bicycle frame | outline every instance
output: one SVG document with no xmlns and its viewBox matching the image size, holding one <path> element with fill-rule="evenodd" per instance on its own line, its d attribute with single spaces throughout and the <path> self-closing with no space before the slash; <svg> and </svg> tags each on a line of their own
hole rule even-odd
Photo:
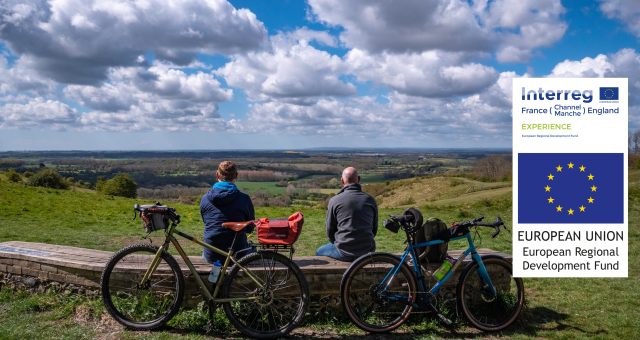
<svg viewBox="0 0 640 340">
<path fill-rule="evenodd" d="M 437 292 L 451 276 L 469 254 L 471 254 L 474 261 L 478 262 L 479 268 L 479 273 L 483 282 L 483 286 L 488 286 L 492 295 L 495 297 L 497 294 L 493 285 L 489 277 L 481 257 L 478 255 L 470 232 L 465 235 L 453 238 L 448 241 L 458 240 L 466 238 L 468 242 L 469 246 L 458 259 L 446 275 L 429 290 L 429 293 L 436 294 Z M 407 249 L 401 257 L 400 265 L 392 269 L 383 280 L 383 283 L 389 280 L 385 288 L 381 293 L 381 295 L 391 300 L 400 301 L 397 297 L 385 295 L 385 293 L 400 267 L 409 255 L 411 256 L 415 273 L 419 274 L 417 278 L 421 292 L 426 292 L 426 288 L 423 281 L 422 271 L 419 264 L 419 260 L 415 254 L 415 248 L 445 243 L 441 240 L 430 241 L 413 245 L 410 237 L 407 237 L 408 241 L 408 245 Z M 419 308 L 419 304 L 413 303 L 413 307 Z"/>
<path fill-rule="evenodd" d="M 215 299 L 221 287 L 217 283 L 213 295 L 209 291 L 202 279 L 174 236 L 174 233 L 195 243 L 198 244 L 226 257 L 225 262 L 221 270 L 218 282 L 222 282 L 226 273 L 227 268 L 231 262 L 239 266 L 248 277 L 252 280 L 263 290 L 265 283 L 263 282 L 250 271 L 243 267 L 238 262 L 233 256 L 233 251 L 230 247 L 228 253 L 201 241 L 176 229 L 176 225 L 172 224 L 166 234 L 167 235 L 164 243 L 159 249 L 154 258 L 149 268 L 142 279 L 140 284 L 144 287 L 144 285 L 153 272 L 157 269 L 160 261 L 162 252 L 167 251 L 169 247 L 169 243 L 172 243 L 194 276 L 201 289 L 203 290 L 208 300 L 213 300 L 214 303 L 223 303 L 237 301 L 242 301 L 255 300 L 257 297 L 230 298 Z M 236 239 L 234 237 L 234 244 Z"/>
</svg>

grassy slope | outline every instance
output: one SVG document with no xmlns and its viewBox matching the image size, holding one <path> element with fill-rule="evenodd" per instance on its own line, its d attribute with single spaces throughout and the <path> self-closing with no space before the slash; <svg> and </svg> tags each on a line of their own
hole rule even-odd
<svg viewBox="0 0 640 340">
<path fill-rule="evenodd" d="M 3 226 L 0 230 L 0 242 L 16 240 L 57 244 L 115 251 L 126 244 L 141 242 L 144 235 L 140 219 L 132 221 L 133 213 L 132 207 L 135 203 L 149 204 L 154 202 L 136 199 L 130 199 L 62 190 L 35 188 L 12 184 L 2 181 L 0 185 L 0 206 L 5 207 L 1 218 Z M 326 210 L 310 208 L 286 208 L 269 207 L 256 209 L 256 217 L 280 217 L 287 216 L 300 209 L 305 215 L 304 231 L 296 246 L 298 255 L 313 255 L 316 249 L 327 242 L 324 224 Z M 441 207 L 422 210 L 426 217 L 435 216 L 448 222 L 462 220 L 481 215 L 500 215 L 510 224 L 510 207 L 485 207 L 468 205 L 459 207 Z M 380 209 L 380 225 L 377 241 L 379 250 L 397 252 L 402 249 L 402 234 L 392 234 L 381 226 L 383 218 L 390 214 L 400 214 L 403 208 Z M 174 204 L 179 214 L 183 217 L 179 229 L 193 236 L 203 235 L 203 227 L 198 206 Z M 506 235 L 494 240 L 484 237 L 484 245 L 501 251 L 510 252 L 510 238 Z M 182 242 L 190 256 L 200 254 L 201 248 L 189 242 Z M 160 242 L 162 233 L 152 233 L 155 242 Z M 482 234 L 489 235 L 489 229 Z"/>
<path fill-rule="evenodd" d="M 500 335 L 516 338 L 640 338 L 640 262 L 640 179 L 640 171 L 633 171 L 629 177 L 629 278 L 591 279 L 525 279 L 527 299 L 531 313 L 529 325 L 512 329 Z M 107 197 L 94 194 L 31 188 L 10 184 L 0 181 L 0 203 L 4 208 L 0 218 L 0 241 L 17 240 L 63 244 L 92 248 L 116 250 L 124 244 L 138 241 L 143 232 L 139 220 L 131 221 L 133 203 L 143 201 Z M 463 196 L 447 205 L 437 201 L 420 210 L 426 217 L 435 216 L 448 222 L 465 220 L 480 215 L 501 215 L 510 226 L 512 215 L 510 199 L 506 193 L 494 195 L 492 200 L 465 201 Z M 326 242 L 323 223 L 325 211 L 320 209 L 304 209 L 305 219 L 304 231 L 297 245 L 299 255 L 313 254 L 315 249 Z M 474 338 L 486 336 L 467 327 L 459 328 L 452 332 L 431 319 L 424 319 L 429 321 L 416 321 L 402 329 L 412 331 L 418 337 L 448 336 Z M 184 217 L 181 229 L 194 235 L 202 235 L 202 223 L 196 206 L 175 205 Z M 380 251 L 398 252 L 403 248 L 401 235 L 390 233 L 381 227 L 376 240 Z M 483 246 L 511 253 L 511 235 L 506 233 L 493 240 L 489 238 L 490 230 L 482 230 Z M 256 216 L 288 216 L 295 208 L 257 208 Z M 351 326 L 331 321 L 325 326 L 312 326 L 326 329 L 333 327 L 341 334 L 362 334 Z M 380 210 L 381 219 L 389 213 L 401 213 L 402 207 Z M 55 328 L 55 332 L 70 338 L 75 331 Z M 188 253 L 197 254 L 201 250 L 189 245 Z M 172 338 L 168 332 L 157 333 L 161 338 Z M 463 248 L 463 244 L 451 244 L 450 248 Z"/>
<path fill-rule="evenodd" d="M 455 204 L 472 204 L 484 198 L 493 199 L 510 191 L 511 186 L 511 182 L 482 182 L 460 177 L 429 177 L 425 178 L 416 178 L 394 181 L 390 184 L 393 189 L 391 192 L 375 197 L 382 200 L 381 207 L 385 208 L 400 207 L 410 207 L 405 203 L 410 197 L 415 202 L 410 205 L 421 207 L 427 204 Z M 492 190 L 500 188 L 503 190 Z"/>
</svg>

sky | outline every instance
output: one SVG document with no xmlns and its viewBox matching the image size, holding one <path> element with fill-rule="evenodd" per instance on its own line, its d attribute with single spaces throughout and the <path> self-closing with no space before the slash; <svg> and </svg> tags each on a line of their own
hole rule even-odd
<svg viewBox="0 0 640 340">
<path fill-rule="evenodd" d="M 319 147 L 510 148 L 512 141 L 511 95 L 513 77 L 617 77 L 629 79 L 629 129 L 640 129 L 640 0 L 563 1 L 559 0 L 309 0 L 305 1 L 283 0 L 4 0 L 0 2 L 0 150 L 70 150 L 299 149 Z"/>
</svg>

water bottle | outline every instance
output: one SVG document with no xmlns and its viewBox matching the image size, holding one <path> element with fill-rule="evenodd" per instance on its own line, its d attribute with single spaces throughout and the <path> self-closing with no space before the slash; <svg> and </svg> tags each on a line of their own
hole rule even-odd
<svg viewBox="0 0 640 340">
<path fill-rule="evenodd" d="M 221 271 L 222 265 L 219 261 L 219 260 L 214 263 L 212 268 L 210 272 L 209 278 L 209 282 L 216 283 L 217 283 L 219 276 Z"/>
<path fill-rule="evenodd" d="M 439 269 L 435 272 L 434 277 L 439 281 L 443 279 L 445 277 L 452 267 L 452 266 L 457 261 L 450 257 L 447 257 Z"/>
</svg>

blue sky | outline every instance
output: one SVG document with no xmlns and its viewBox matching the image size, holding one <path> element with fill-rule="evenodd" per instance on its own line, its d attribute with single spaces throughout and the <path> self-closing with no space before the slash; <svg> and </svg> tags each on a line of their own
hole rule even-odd
<svg viewBox="0 0 640 340">
<path fill-rule="evenodd" d="M 631 0 L 568 1 L 554 0 L 453 0 L 359 1 L 319 0 L 297 1 L 204 0 L 129 2 L 121 0 L 4 1 L 0 6 L 0 150 L 293 149 L 316 147 L 511 147 L 511 79 L 518 77 L 629 77 L 630 129 L 640 128 L 640 2 Z"/>
</svg>

